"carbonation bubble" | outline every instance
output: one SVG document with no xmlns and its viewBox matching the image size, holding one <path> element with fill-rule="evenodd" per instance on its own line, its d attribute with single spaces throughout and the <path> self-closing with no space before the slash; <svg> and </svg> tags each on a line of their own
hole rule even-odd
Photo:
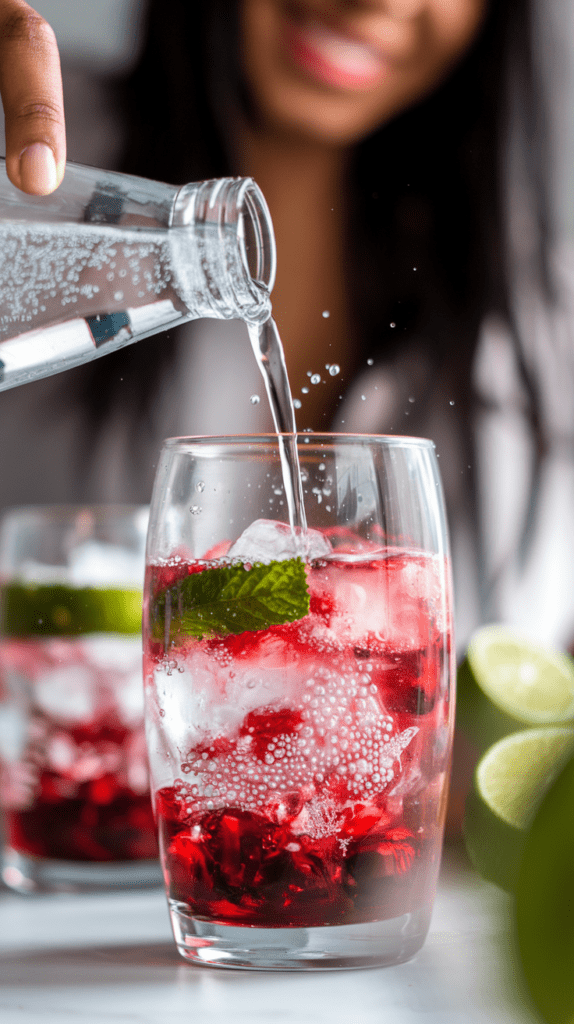
<svg viewBox="0 0 574 1024">
<path fill-rule="evenodd" d="M 332 364 L 329 368 L 329 373 L 331 376 L 335 376 L 339 374 L 340 370 L 340 366 L 337 364 Z"/>
<path fill-rule="evenodd" d="M 260 396 L 256 394 L 254 394 L 250 397 L 250 401 L 253 406 L 258 405 L 260 402 Z"/>
<path fill-rule="evenodd" d="M 195 505 L 191 505 L 193 506 L 190 506 L 190 511 L 192 515 L 196 515 L 200 514 L 202 510 L 200 506 Z"/>
<path fill-rule="evenodd" d="M 317 373 L 311 375 L 310 379 L 312 384 L 316 385 L 317 384 L 321 382 L 321 378 L 319 374 Z"/>
</svg>

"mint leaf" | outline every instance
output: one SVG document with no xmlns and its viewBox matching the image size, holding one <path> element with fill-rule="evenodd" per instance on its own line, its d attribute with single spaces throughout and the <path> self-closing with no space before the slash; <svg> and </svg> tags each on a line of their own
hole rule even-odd
<svg viewBox="0 0 574 1024">
<path fill-rule="evenodd" d="M 154 638 L 172 640 L 183 635 L 200 638 L 206 635 L 226 635 L 266 629 L 270 626 L 292 622 L 302 618 L 309 613 L 309 599 L 304 562 L 299 558 L 263 564 L 257 563 L 248 570 L 242 565 L 212 568 L 189 575 L 159 594 L 151 604 L 152 631 Z"/>
</svg>

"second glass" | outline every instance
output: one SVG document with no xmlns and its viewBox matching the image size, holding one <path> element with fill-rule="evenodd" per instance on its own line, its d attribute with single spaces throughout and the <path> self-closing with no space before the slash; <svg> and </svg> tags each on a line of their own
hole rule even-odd
<svg viewBox="0 0 574 1024">
<path fill-rule="evenodd" d="M 141 596 L 148 508 L 119 506 L 79 507 L 56 506 L 14 509 L 4 515 L 0 530 L 0 673 L 0 799 L 4 815 L 3 882 L 19 892 L 96 891 L 128 886 L 155 885 L 161 881 L 150 796 L 143 724 L 143 695 L 141 661 Z"/>
<path fill-rule="evenodd" d="M 297 537 L 289 527 L 277 437 L 176 439 L 166 442 L 158 469 L 148 532 L 148 565 L 144 601 L 144 667 L 148 748 L 162 860 L 174 933 L 180 953 L 191 961 L 219 966 L 276 969 L 359 967 L 402 962 L 420 949 L 428 930 L 439 869 L 453 718 L 453 654 L 448 549 L 440 483 L 432 442 L 407 438 L 314 435 L 298 439 L 309 531 Z"/>
</svg>

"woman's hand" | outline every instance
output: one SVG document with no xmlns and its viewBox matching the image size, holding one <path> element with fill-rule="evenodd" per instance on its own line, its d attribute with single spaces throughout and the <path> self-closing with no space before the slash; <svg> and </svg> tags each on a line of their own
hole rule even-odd
<svg viewBox="0 0 574 1024">
<path fill-rule="evenodd" d="M 66 146 L 62 86 L 58 49 L 53 31 L 46 21 L 23 0 L 0 0 L 0 92 L 5 113 L 6 131 L 6 162 L 8 175 L 13 184 L 25 192 L 38 195 L 51 193 L 60 183 L 65 171 Z"/>
</svg>

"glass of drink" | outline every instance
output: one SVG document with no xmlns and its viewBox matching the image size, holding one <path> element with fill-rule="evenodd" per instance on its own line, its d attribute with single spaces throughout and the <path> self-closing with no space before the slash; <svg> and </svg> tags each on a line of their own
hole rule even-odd
<svg viewBox="0 0 574 1024">
<path fill-rule="evenodd" d="M 6 512 L 0 526 L 0 796 L 4 821 L 2 877 L 6 885 L 21 892 L 83 892 L 162 883 L 150 797 L 143 720 L 143 693 L 141 663 L 141 599 L 148 508 L 128 506 L 72 507 L 24 507 Z"/>
<path fill-rule="evenodd" d="M 271 969 L 362 967 L 403 962 L 421 949 L 429 926 L 440 860 L 453 722 L 453 651 L 449 559 L 441 488 L 432 442 L 409 438 L 311 434 L 297 439 L 307 525 L 292 528 L 277 436 L 173 439 L 165 443 L 158 469 L 150 517 L 144 599 L 144 677 L 148 750 L 163 869 L 173 929 L 180 954 L 190 961 L 220 966 Z"/>
</svg>

